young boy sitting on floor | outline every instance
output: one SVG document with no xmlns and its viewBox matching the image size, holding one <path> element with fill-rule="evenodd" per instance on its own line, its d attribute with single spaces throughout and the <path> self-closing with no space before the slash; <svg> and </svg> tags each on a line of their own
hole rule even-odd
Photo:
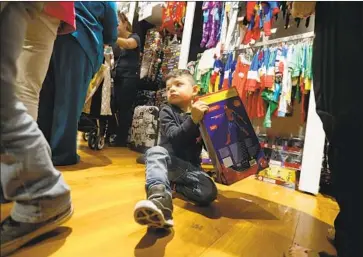
<svg viewBox="0 0 363 257">
<path fill-rule="evenodd" d="M 208 108 L 206 104 L 200 101 L 192 101 L 199 91 L 193 78 L 188 72 L 179 70 L 170 73 L 166 79 L 167 98 L 169 104 L 162 108 L 160 112 L 160 124 L 161 136 L 159 145 L 149 149 L 146 153 L 146 184 L 147 200 L 140 201 L 135 205 L 134 217 L 137 223 L 151 227 L 158 228 L 169 228 L 173 226 L 173 218 L 172 189 L 192 202 L 198 205 L 208 205 L 216 199 L 217 195 L 217 188 L 213 181 L 201 168 L 200 163 L 200 156 L 202 148 L 202 142 L 198 124 L 202 119 Z"/>
</svg>

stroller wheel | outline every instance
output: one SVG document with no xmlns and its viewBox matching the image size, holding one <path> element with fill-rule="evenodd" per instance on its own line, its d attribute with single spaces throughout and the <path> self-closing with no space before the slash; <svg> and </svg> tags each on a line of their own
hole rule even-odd
<svg viewBox="0 0 363 257">
<path fill-rule="evenodd" d="M 89 133 L 87 132 L 83 132 L 82 136 L 85 142 L 86 141 L 87 142 L 89 138 Z"/>
<path fill-rule="evenodd" d="M 91 148 L 89 149 L 96 150 L 97 145 L 98 144 L 97 139 L 97 138 L 96 134 L 93 133 L 89 135 L 88 138 L 88 146 Z"/>
<path fill-rule="evenodd" d="M 96 148 L 98 150 L 102 150 L 104 148 L 105 144 L 105 138 L 101 136 L 102 137 L 97 137 L 96 143 L 97 141 Z"/>
</svg>

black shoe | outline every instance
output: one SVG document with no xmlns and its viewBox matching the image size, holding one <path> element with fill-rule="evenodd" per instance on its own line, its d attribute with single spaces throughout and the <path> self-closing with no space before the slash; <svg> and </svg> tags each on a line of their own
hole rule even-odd
<svg viewBox="0 0 363 257">
<path fill-rule="evenodd" d="M 1 223 L 1 257 L 5 256 L 13 252 L 29 242 L 35 238 L 36 238 L 55 229 L 70 219 L 73 213 L 73 208 L 72 206 L 62 213 L 44 222 L 38 223 L 28 223 L 18 222 L 14 220 L 9 216 Z"/>
<path fill-rule="evenodd" d="M 138 158 L 137 156 L 136 162 L 139 164 L 145 164 L 146 163 L 145 154 L 140 155 Z"/>
<path fill-rule="evenodd" d="M 157 228 L 163 228 L 167 229 L 172 227 L 174 224 L 172 214 L 173 210 L 173 206 L 171 196 L 167 193 L 164 185 L 155 185 L 149 189 L 148 194 L 148 200 L 143 200 L 138 202 L 135 207 L 134 213 L 134 217 L 135 221 L 141 225 L 146 225 L 150 227 Z"/>
</svg>

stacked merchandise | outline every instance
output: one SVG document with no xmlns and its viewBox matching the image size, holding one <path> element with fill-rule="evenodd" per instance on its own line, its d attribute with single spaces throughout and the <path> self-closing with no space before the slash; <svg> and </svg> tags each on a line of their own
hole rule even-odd
<svg viewBox="0 0 363 257">
<path fill-rule="evenodd" d="M 259 180 L 264 181 L 275 184 L 281 185 L 289 188 L 296 189 L 298 185 L 300 170 L 301 170 L 302 158 L 304 139 L 301 137 L 297 137 L 283 138 L 279 137 L 273 138 L 269 137 L 265 134 L 258 135 L 260 142 L 260 144 L 263 149 L 269 163 L 269 168 L 266 169 L 260 172 L 257 177 Z"/>
</svg>

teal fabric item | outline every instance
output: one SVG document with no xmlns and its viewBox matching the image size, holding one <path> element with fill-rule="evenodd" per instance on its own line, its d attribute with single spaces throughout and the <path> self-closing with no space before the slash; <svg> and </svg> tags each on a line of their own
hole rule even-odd
<svg viewBox="0 0 363 257">
<path fill-rule="evenodd" d="M 103 62 L 104 56 L 104 44 L 108 44 L 111 45 L 115 43 L 117 39 L 117 28 L 118 24 L 117 13 L 117 7 L 115 2 L 97 1 L 93 2 L 89 1 L 76 1 L 75 3 L 74 1 L 76 14 L 76 31 L 71 34 L 75 37 L 82 47 L 91 62 L 93 69 L 96 73 Z"/>
<path fill-rule="evenodd" d="M 290 65 L 289 65 L 292 72 L 291 73 L 292 78 L 299 77 L 302 70 L 304 50 L 302 44 L 299 44 L 294 46 L 294 50 L 292 58 Z"/>
</svg>

